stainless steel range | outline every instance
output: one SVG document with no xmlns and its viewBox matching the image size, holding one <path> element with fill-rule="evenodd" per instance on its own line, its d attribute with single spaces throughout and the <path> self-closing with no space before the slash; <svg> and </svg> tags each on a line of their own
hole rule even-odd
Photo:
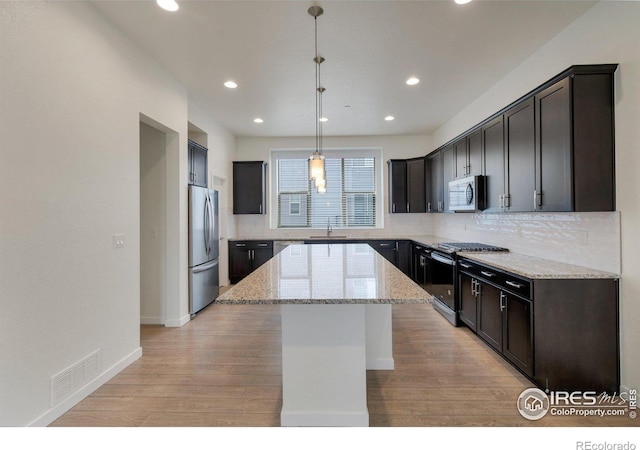
<svg viewBox="0 0 640 450">
<path fill-rule="evenodd" d="M 432 294 L 434 299 L 433 307 L 455 326 L 458 326 L 459 299 L 457 293 L 457 252 L 507 252 L 507 248 L 472 242 L 444 242 L 423 249 L 417 257 L 414 272 L 415 279 L 428 292 Z"/>
</svg>

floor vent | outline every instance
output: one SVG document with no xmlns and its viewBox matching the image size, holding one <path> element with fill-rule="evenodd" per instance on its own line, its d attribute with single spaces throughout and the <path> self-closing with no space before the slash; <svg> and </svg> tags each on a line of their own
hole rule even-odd
<svg viewBox="0 0 640 450">
<path fill-rule="evenodd" d="M 94 352 L 75 364 L 53 376 L 51 379 L 51 407 L 56 405 L 70 396 L 96 377 L 99 373 L 100 369 L 100 351 L 99 349 Z"/>
</svg>

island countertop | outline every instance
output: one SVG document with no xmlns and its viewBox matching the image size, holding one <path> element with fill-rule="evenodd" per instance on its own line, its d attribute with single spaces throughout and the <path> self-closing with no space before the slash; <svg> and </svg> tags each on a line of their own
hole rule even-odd
<svg viewBox="0 0 640 450">
<path fill-rule="evenodd" d="M 287 247 L 215 300 L 220 304 L 375 304 L 430 303 L 431 295 L 425 291 L 367 244 L 354 243 L 350 244 L 331 243 L 327 244 L 294 244 Z"/>
</svg>

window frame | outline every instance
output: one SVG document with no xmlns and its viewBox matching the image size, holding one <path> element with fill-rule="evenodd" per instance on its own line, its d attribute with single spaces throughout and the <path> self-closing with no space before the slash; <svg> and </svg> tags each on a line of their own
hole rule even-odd
<svg viewBox="0 0 640 450">
<path fill-rule="evenodd" d="M 376 199 L 375 218 L 375 226 L 334 226 L 335 229 L 349 230 L 366 229 L 370 230 L 375 229 L 384 228 L 383 217 L 383 206 L 384 198 L 382 183 L 383 185 L 383 171 L 382 148 L 370 147 L 372 148 L 333 148 L 323 149 L 322 153 L 327 159 L 338 158 L 356 158 L 363 157 L 374 158 L 375 195 Z M 270 229 L 281 230 L 318 230 L 325 227 L 278 227 L 278 200 L 278 178 L 277 159 L 282 158 L 295 158 L 308 159 L 315 149 L 306 149 L 297 148 L 293 149 L 271 149 L 269 161 L 269 176 L 271 181 L 269 184 L 269 199 L 274 207 L 269 210 L 269 225 Z"/>
</svg>

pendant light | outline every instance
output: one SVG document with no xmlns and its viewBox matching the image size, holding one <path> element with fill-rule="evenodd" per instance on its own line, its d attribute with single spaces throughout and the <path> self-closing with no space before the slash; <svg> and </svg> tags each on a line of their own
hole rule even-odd
<svg viewBox="0 0 640 450">
<path fill-rule="evenodd" d="M 320 69 L 320 65 L 325 59 L 318 55 L 317 17 L 323 14 L 323 9 L 318 6 L 313 6 L 308 9 L 308 13 L 314 18 L 315 40 L 315 55 L 314 59 L 316 70 L 316 90 L 315 94 L 316 98 L 316 147 L 314 153 L 309 159 L 309 166 L 310 178 L 314 181 L 314 185 L 319 193 L 326 192 L 326 181 L 324 163 L 324 157 L 322 154 L 322 95 L 325 89 L 321 84 Z"/>
</svg>

